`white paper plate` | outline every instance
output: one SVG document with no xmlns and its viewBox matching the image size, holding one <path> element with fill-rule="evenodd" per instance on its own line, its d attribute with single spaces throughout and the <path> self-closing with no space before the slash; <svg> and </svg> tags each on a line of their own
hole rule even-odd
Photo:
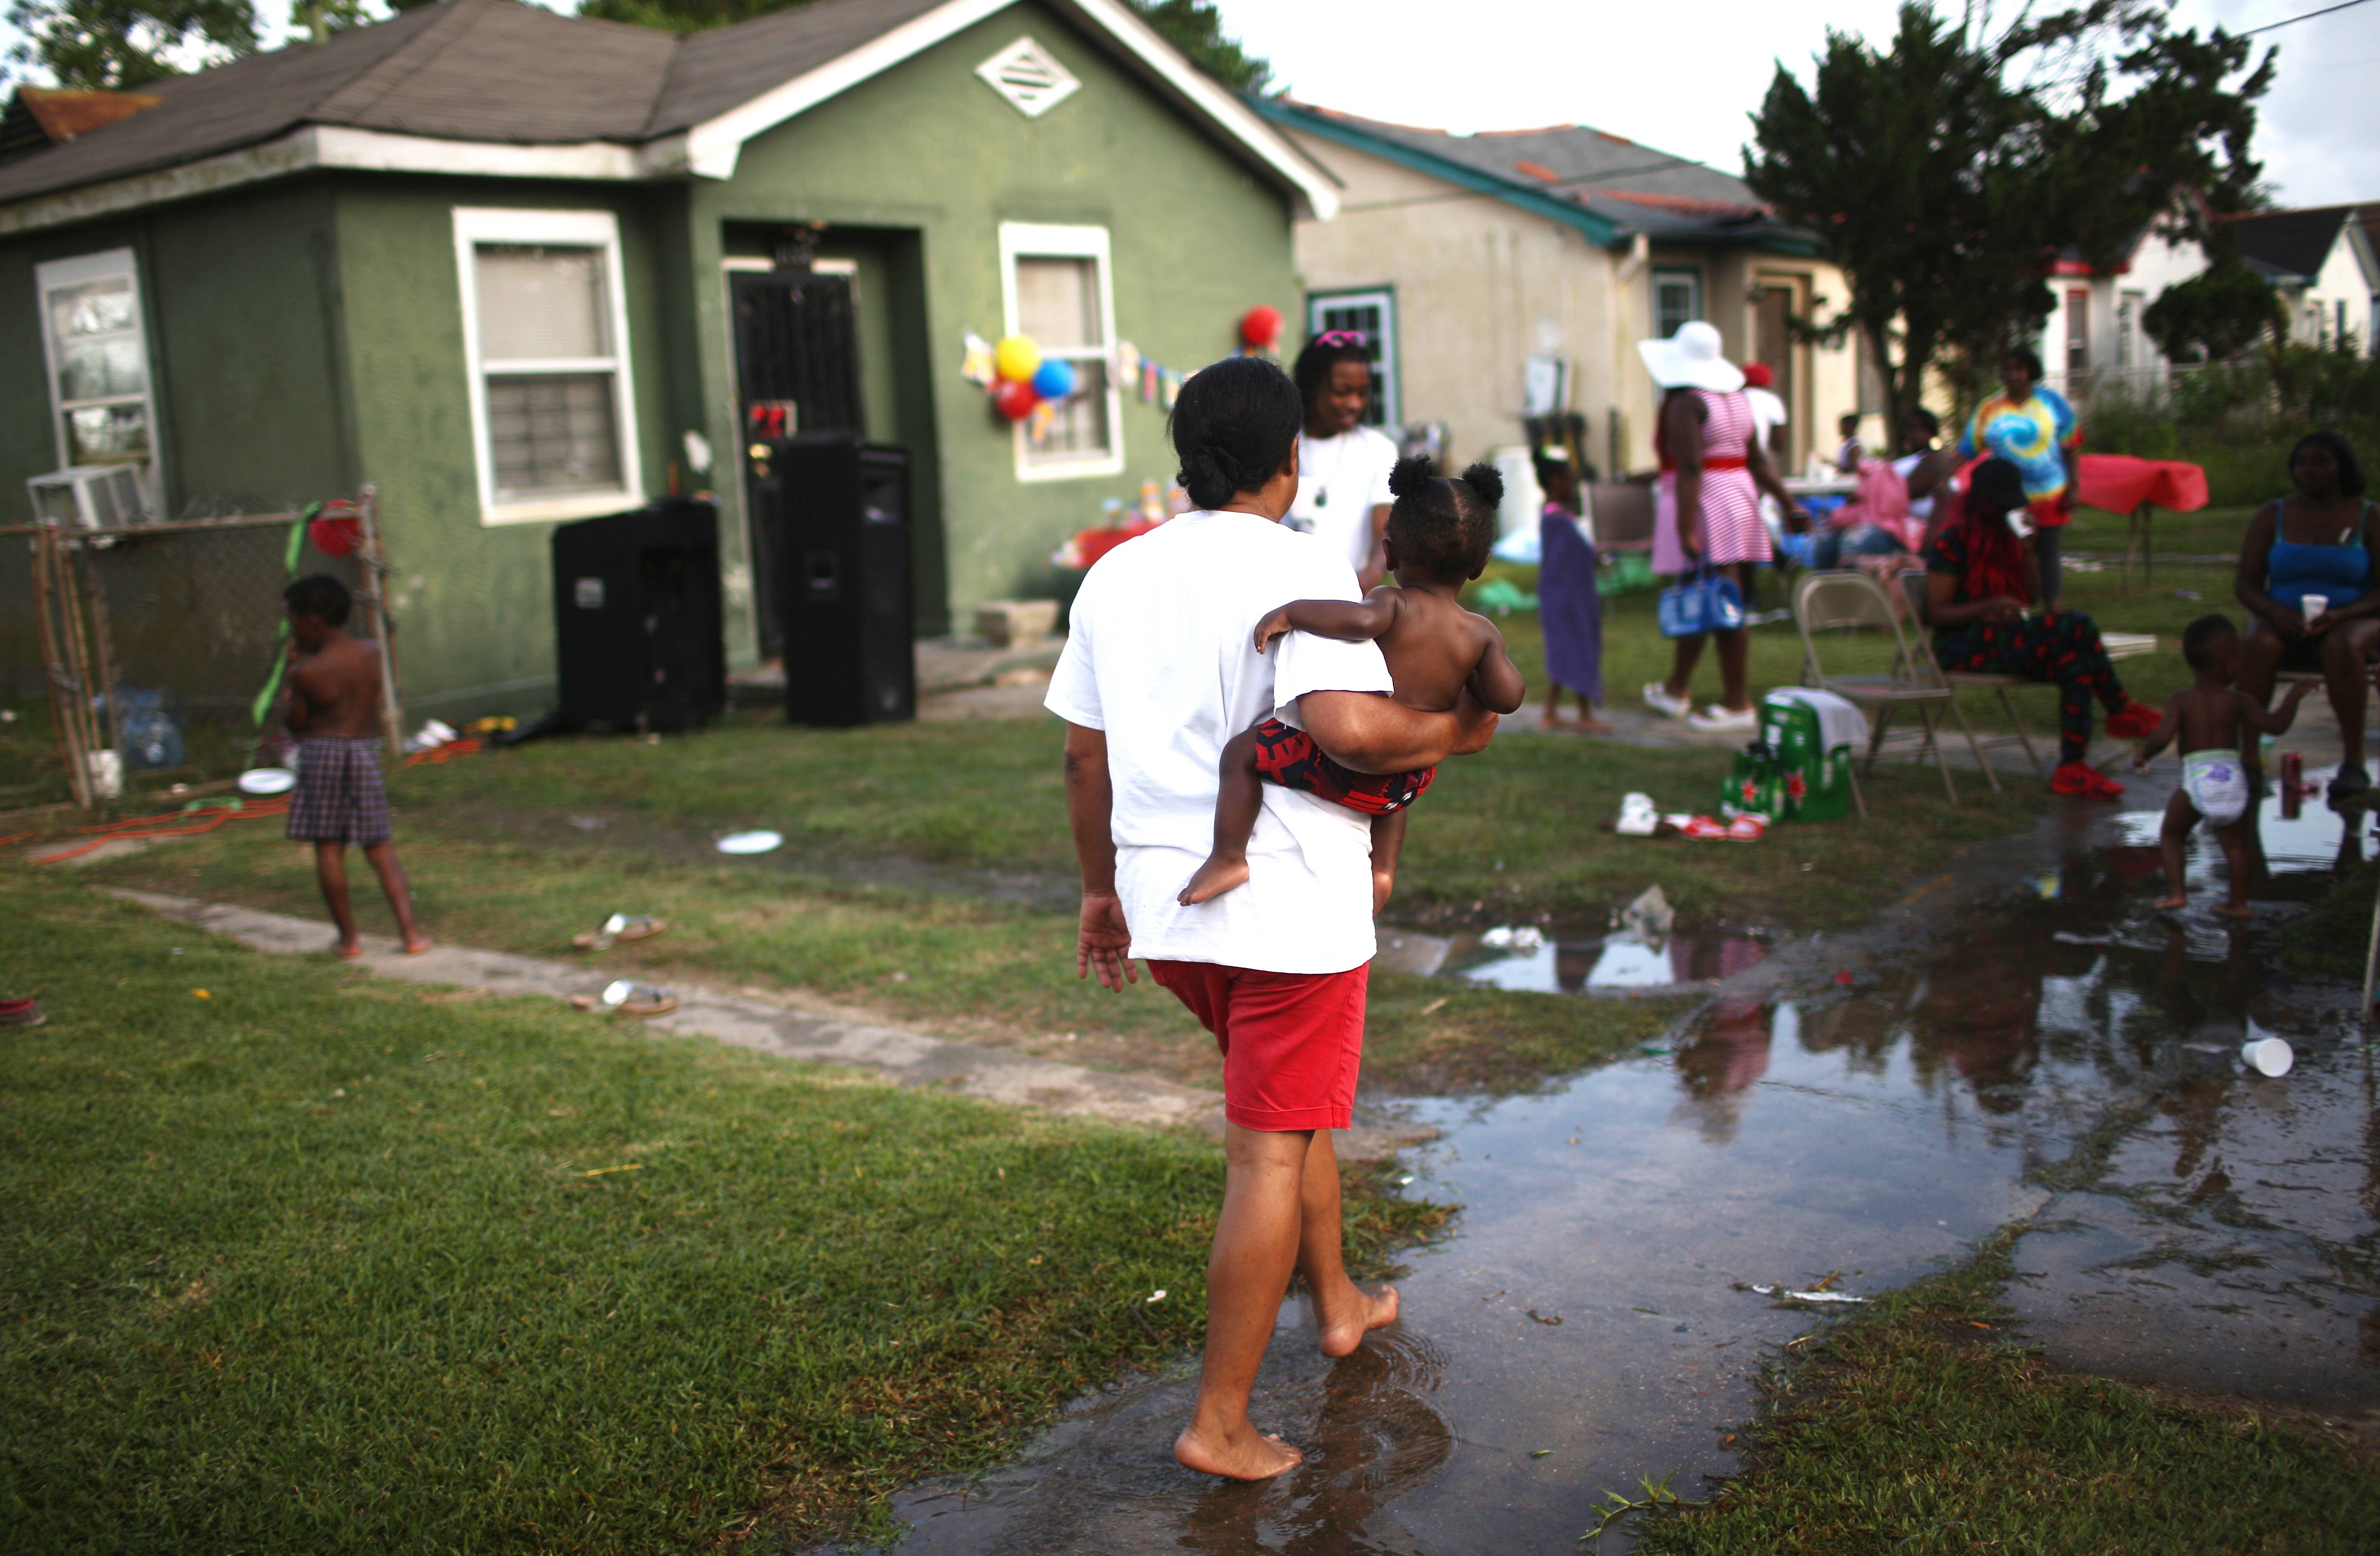
<svg viewBox="0 0 2380 1556">
<path fill-rule="evenodd" d="M 296 774 L 288 769 L 266 767 L 245 771 L 239 775 L 236 784 L 241 792 L 253 796 L 274 796 L 288 792 L 297 784 Z"/>
<path fill-rule="evenodd" d="M 782 834 L 774 831 L 757 830 L 732 833 L 719 839 L 715 845 L 719 852 L 733 855 L 756 855 L 771 851 L 781 846 L 783 841 Z"/>
</svg>

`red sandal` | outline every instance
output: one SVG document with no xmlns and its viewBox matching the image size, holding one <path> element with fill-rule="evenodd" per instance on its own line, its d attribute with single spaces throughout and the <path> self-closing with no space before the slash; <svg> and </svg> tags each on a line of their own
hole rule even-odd
<svg viewBox="0 0 2380 1556">
<path fill-rule="evenodd" d="M 2114 799 L 2125 792 L 2122 784 L 2109 778 L 2085 763 L 2077 761 L 2061 764 L 2053 772 L 2050 783 L 2052 792 L 2059 795 L 2095 799 Z"/>
</svg>

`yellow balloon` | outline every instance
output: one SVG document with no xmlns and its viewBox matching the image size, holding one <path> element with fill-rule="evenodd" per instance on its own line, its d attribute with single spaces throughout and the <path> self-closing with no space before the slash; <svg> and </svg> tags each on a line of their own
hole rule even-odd
<svg viewBox="0 0 2380 1556">
<path fill-rule="evenodd" d="M 995 365 L 1001 378 L 1023 382 L 1031 380 L 1041 362 L 1041 350 L 1031 337 L 1019 334 L 1004 337 L 999 342 L 995 354 Z"/>
</svg>

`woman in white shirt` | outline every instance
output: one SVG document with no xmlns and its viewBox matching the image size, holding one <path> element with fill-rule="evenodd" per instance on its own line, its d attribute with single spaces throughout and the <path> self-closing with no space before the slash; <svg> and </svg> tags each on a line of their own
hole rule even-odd
<svg viewBox="0 0 2380 1556">
<path fill-rule="evenodd" d="M 1386 570 L 1382 540 L 1393 498 L 1386 483 L 1399 455 L 1393 441 L 1362 421 L 1374 390 L 1368 338 L 1359 331 L 1329 331 L 1312 339 L 1296 358 L 1292 375 L 1305 410 L 1298 445 L 1300 480 L 1285 523 L 1292 529 L 1317 535 L 1355 572 L 1362 591 L 1376 587 Z"/>
</svg>

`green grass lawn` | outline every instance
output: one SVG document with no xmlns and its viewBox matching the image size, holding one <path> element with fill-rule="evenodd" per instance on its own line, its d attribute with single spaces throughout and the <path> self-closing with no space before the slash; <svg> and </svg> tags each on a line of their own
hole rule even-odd
<svg viewBox="0 0 2380 1556">
<path fill-rule="evenodd" d="M 756 1525 L 801 1539 L 882 1522 L 883 1497 L 919 1476 L 997 1463 L 1063 1402 L 1129 1366 L 1168 1360 L 1197 1343 L 1220 1159 L 1209 1142 L 1046 1119 L 579 1016 L 549 1002 L 478 1000 L 387 984 L 330 964 L 267 958 L 57 881 L 15 870 L 0 880 L 0 986 L 40 989 L 51 1023 L 0 1037 L 0 1547 L 17 1550 L 651 1550 L 715 1543 Z M 1388 1198 L 1357 1182 L 1350 1210 L 1354 1250 L 1368 1267 L 1441 1221 L 1441 1210 Z"/>
<path fill-rule="evenodd" d="M 1788 1553 L 2025 1551 L 2049 1556 L 2190 1556 L 2207 1551 L 2304 1556 L 2380 1550 L 2380 1481 L 2336 1443 L 2267 1416 L 2212 1413 L 2106 1380 L 2063 1373 L 1999 1332 L 2011 1321 L 1997 1295 L 2012 1274 L 2013 1234 L 2005 1233 L 1967 1265 L 1881 1299 L 1873 1311 L 1808 1347 L 1814 1354 L 1779 1380 L 1743 1476 L 1725 1485 L 1708 1506 L 1659 1515 L 1643 1526 L 1640 1550 L 1664 1556 L 1784 1556 Z"/>
</svg>

